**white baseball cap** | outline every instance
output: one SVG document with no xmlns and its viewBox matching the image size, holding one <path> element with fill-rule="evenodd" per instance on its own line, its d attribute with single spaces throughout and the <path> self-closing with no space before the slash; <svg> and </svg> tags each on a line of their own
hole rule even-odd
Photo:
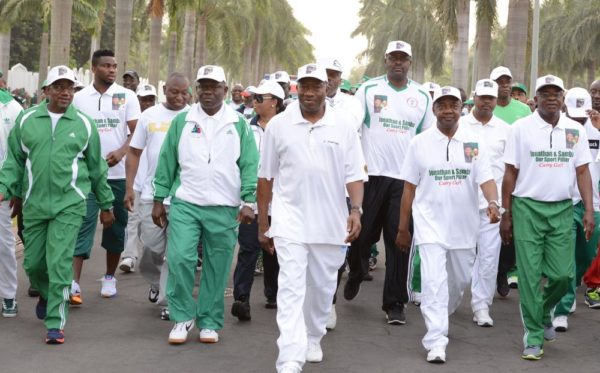
<svg viewBox="0 0 600 373">
<path fill-rule="evenodd" d="M 150 96 L 157 96 L 156 90 L 154 86 L 150 84 L 142 84 L 144 85 L 139 85 L 139 86 L 136 92 L 137 96 L 143 97 Z"/>
<path fill-rule="evenodd" d="M 540 89 L 546 86 L 554 86 L 559 88 L 564 91 L 564 84 L 561 78 L 557 77 L 553 75 L 547 75 L 545 76 L 539 77 L 536 81 L 536 85 L 535 89 L 536 93 Z"/>
<path fill-rule="evenodd" d="M 320 80 L 324 82 L 328 82 L 327 74 L 325 68 L 321 65 L 316 64 L 308 64 L 303 66 L 298 69 L 297 80 L 298 81 L 305 78 L 314 78 Z"/>
<path fill-rule="evenodd" d="M 512 80 L 512 75 L 510 69 L 504 66 L 498 66 L 491 71 L 490 75 L 490 79 L 495 81 L 501 77 L 502 76 L 509 76 Z"/>
<path fill-rule="evenodd" d="M 434 103 L 439 99 L 443 97 L 449 96 L 457 98 L 458 100 L 462 102 L 461 95 L 460 91 L 456 88 L 451 86 L 445 86 L 435 90 L 433 99 L 433 103 Z"/>
<path fill-rule="evenodd" d="M 565 103 L 567 110 L 568 116 L 572 118 L 586 118 L 588 115 L 586 111 L 592 109 L 591 95 L 589 93 L 586 89 L 579 87 L 575 87 L 568 90 L 565 96 Z"/>
<path fill-rule="evenodd" d="M 325 67 L 325 69 L 332 70 L 340 72 L 343 72 L 343 69 L 341 63 L 338 59 L 332 58 L 322 58 L 317 61 L 317 64 L 321 65 Z"/>
<path fill-rule="evenodd" d="M 78 79 L 75 83 L 75 87 L 78 88 L 85 88 L 85 84 L 79 80 Z"/>
<path fill-rule="evenodd" d="M 425 82 L 424 84 L 423 82 L 423 87 L 425 87 L 429 92 L 433 92 L 437 89 L 441 88 L 439 84 L 432 82 Z"/>
<path fill-rule="evenodd" d="M 49 70 L 45 85 L 46 87 L 50 85 L 59 80 L 65 79 L 74 83 L 78 82 L 74 72 L 68 67 L 63 65 L 59 65 L 54 67 Z"/>
<path fill-rule="evenodd" d="M 273 80 L 279 83 L 290 83 L 290 78 L 289 74 L 285 71 L 278 71 L 270 75 L 270 80 Z"/>
<path fill-rule="evenodd" d="M 481 79 L 476 83 L 475 92 L 475 96 L 490 96 L 497 97 L 498 89 L 498 84 L 494 80 L 490 79 Z"/>
<path fill-rule="evenodd" d="M 389 42 L 387 48 L 385 52 L 385 56 L 393 52 L 403 52 L 412 57 L 412 48 L 410 44 L 403 41 L 395 41 Z"/>
<path fill-rule="evenodd" d="M 265 80 L 257 87 L 252 89 L 251 93 L 261 95 L 266 94 L 270 94 L 279 98 L 283 100 L 285 95 L 282 87 L 277 82 L 270 80 Z"/>
<path fill-rule="evenodd" d="M 213 80 L 219 82 L 226 82 L 225 74 L 223 68 L 219 66 L 210 65 L 206 65 L 199 68 L 197 75 L 197 81 L 203 79 L 208 79 Z"/>
</svg>

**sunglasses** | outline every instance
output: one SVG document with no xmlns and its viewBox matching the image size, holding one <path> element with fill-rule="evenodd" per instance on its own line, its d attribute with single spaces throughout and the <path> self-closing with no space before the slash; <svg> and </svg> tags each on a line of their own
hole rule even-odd
<svg viewBox="0 0 600 373">
<path fill-rule="evenodd" d="M 266 95 L 256 94 L 253 97 L 253 99 L 258 103 L 264 103 L 262 102 L 266 99 L 270 99 L 274 98 L 270 95 Z"/>
</svg>

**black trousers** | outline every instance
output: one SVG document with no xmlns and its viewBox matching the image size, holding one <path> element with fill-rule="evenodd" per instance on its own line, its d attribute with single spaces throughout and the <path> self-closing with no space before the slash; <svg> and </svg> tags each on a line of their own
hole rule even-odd
<svg viewBox="0 0 600 373">
<path fill-rule="evenodd" d="M 349 273 L 349 279 L 353 281 L 361 281 L 368 272 L 368 263 L 370 255 L 370 249 L 373 244 L 379 241 L 382 231 L 386 254 L 386 269 L 382 305 L 382 310 L 387 311 L 396 305 L 402 305 L 408 302 L 407 280 L 409 265 L 409 253 L 400 252 L 395 243 L 399 224 L 400 212 L 400 204 L 403 190 L 404 182 L 401 180 L 383 176 L 369 176 L 369 181 L 365 184 L 363 204 L 363 214 L 361 219 L 362 229 L 358 239 L 352 243 L 348 257 Z"/>
<path fill-rule="evenodd" d="M 267 300 L 276 300 L 278 288 L 278 281 L 279 267 L 276 253 L 272 255 L 263 250 L 260 245 L 258 239 L 258 229 L 257 218 L 250 224 L 240 224 L 238 240 L 240 247 L 239 247 L 237 263 L 234 273 L 234 300 L 249 300 L 254 278 L 254 272 L 259 254 L 262 250 L 263 256 L 263 266 L 264 294 Z"/>
</svg>

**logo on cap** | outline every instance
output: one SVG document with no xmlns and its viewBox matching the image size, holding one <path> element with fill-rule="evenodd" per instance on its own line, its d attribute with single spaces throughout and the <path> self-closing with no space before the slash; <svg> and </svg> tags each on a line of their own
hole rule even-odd
<svg viewBox="0 0 600 373">
<path fill-rule="evenodd" d="M 275 75 L 275 79 L 277 79 L 281 78 L 282 74 L 280 73 L 276 73 Z"/>
<path fill-rule="evenodd" d="M 308 65 L 306 68 L 306 74 L 310 74 L 314 72 L 315 70 L 316 72 L 316 65 Z"/>
<path fill-rule="evenodd" d="M 396 44 L 396 48 L 398 49 L 402 49 L 404 47 L 404 43 L 400 42 L 397 42 Z"/>
<path fill-rule="evenodd" d="M 334 60 L 333 63 L 334 66 L 340 69 L 341 69 L 341 65 L 339 61 L 338 60 Z"/>
<path fill-rule="evenodd" d="M 545 78 L 545 83 L 552 83 L 554 82 L 554 78 L 550 76 Z"/>
<path fill-rule="evenodd" d="M 432 83 L 430 83 L 429 86 L 430 89 L 435 89 L 435 85 Z"/>
<path fill-rule="evenodd" d="M 576 101 L 576 108 L 580 108 L 584 106 L 584 100 L 585 102 L 584 98 L 577 98 Z"/>
<path fill-rule="evenodd" d="M 63 67 L 59 67 L 58 72 L 58 74 L 62 76 L 63 75 L 67 73 L 67 69 Z"/>
<path fill-rule="evenodd" d="M 152 88 L 148 85 L 145 85 L 144 88 L 145 90 L 150 91 L 151 89 Z"/>
<path fill-rule="evenodd" d="M 491 87 L 489 88 L 493 87 L 492 83 L 488 81 L 484 81 L 483 83 L 483 87 Z"/>
<path fill-rule="evenodd" d="M 213 67 L 211 66 L 207 66 L 209 67 L 205 67 L 204 72 L 203 76 L 204 75 L 207 75 L 213 72 Z"/>
<path fill-rule="evenodd" d="M 444 95 L 449 94 L 451 90 L 448 88 L 443 88 L 442 90 L 442 94 Z"/>
</svg>

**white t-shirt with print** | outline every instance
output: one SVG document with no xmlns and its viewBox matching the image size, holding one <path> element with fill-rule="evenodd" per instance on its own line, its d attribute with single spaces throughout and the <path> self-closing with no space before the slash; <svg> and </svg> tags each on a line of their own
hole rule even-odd
<svg viewBox="0 0 600 373">
<path fill-rule="evenodd" d="M 593 199 L 593 203 L 594 211 L 600 212 L 600 197 L 599 193 L 600 173 L 600 163 L 598 160 L 600 145 L 600 130 L 599 130 L 593 126 L 589 118 L 583 126 L 588 137 L 589 147 L 593 161 L 589 164 L 589 169 L 592 181 Z M 573 186 L 573 191 L 574 195 L 573 200 L 574 205 L 578 203 L 582 200 L 576 180 Z"/>
</svg>

